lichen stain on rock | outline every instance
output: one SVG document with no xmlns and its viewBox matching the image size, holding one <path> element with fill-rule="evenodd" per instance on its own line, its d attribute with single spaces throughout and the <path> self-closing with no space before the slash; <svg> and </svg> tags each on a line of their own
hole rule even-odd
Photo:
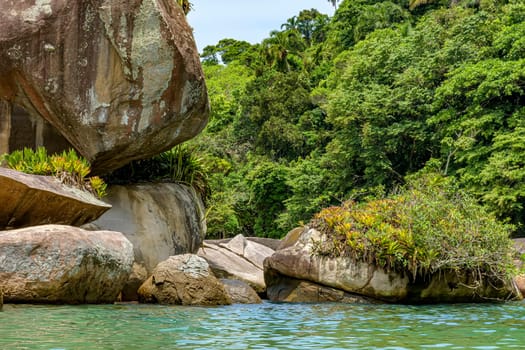
<svg viewBox="0 0 525 350">
<path fill-rule="evenodd" d="M 134 159 L 146 158 L 159 153 L 193 137 L 205 127 L 209 112 L 209 105 L 200 61 L 190 28 L 179 6 L 174 1 L 148 0 L 114 1 L 106 0 L 51 0 L 7 1 L 0 1 L 0 89 L 1 97 L 19 106 L 36 118 L 43 118 L 51 124 L 86 158 L 91 162 L 94 173 L 100 174 L 113 170 Z M 26 18 L 38 20 L 29 23 Z"/>
<path fill-rule="evenodd" d="M 200 97 L 201 92 L 200 91 L 200 86 L 195 82 L 186 81 L 184 86 L 182 99 L 181 110 L 181 114 L 184 115 L 193 107 Z"/>
<path fill-rule="evenodd" d="M 25 10 L 21 13 L 23 20 L 27 22 L 35 22 L 43 17 L 52 15 L 51 0 L 35 0 L 35 4 L 31 7 Z M 16 15 L 16 11 L 15 13 L 11 15 Z"/>
<path fill-rule="evenodd" d="M 137 131 L 142 131 L 147 127 L 150 121 L 148 116 L 152 115 L 152 111 L 159 102 L 158 97 L 162 95 L 164 91 L 168 89 L 173 69 L 173 52 L 164 40 L 158 40 L 162 37 L 161 28 L 161 24 L 159 16 L 159 10 L 155 1 L 143 1 L 139 11 L 134 22 L 133 34 L 131 48 L 131 58 L 133 70 L 132 73 L 134 80 L 142 80 L 142 94 L 141 98 L 143 109 Z M 140 71 L 137 67 L 141 67 Z"/>
</svg>

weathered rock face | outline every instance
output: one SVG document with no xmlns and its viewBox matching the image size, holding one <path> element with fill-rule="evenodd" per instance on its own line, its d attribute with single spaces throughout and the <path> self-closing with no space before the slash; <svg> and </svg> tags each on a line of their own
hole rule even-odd
<svg viewBox="0 0 525 350">
<path fill-rule="evenodd" d="M 171 184 L 146 184 L 123 186 L 112 186 L 104 199 L 114 207 L 93 223 L 97 229 L 121 231 L 133 243 L 136 262 L 143 265 L 151 273 L 156 265 L 170 256 L 187 253 L 195 253 L 199 248 L 206 234 L 205 209 L 201 200 L 187 185 Z"/>
<path fill-rule="evenodd" d="M 288 232 L 286 236 L 282 239 L 279 245 L 276 250 L 281 250 L 292 246 L 295 245 L 300 238 L 303 233 L 304 229 L 304 227 L 296 227 Z"/>
<path fill-rule="evenodd" d="M 131 243 L 119 232 L 103 231 L 90 232 L 75 227 L 56 225 L 46 225 L 9 231 L 0 231 L 0 290 L 3 287 L 5 302 L 46 303 L 106 303 L 115 301 L 130 273 L 133 261 L 133 252 Z"/>
<path fill-rule="evenodd" d="M 236 304 L 255 304 L 262 303 L 261 299 L 254 289 L 244 282 L 239 280 L 225 279 L 220 279 L 220 280 L 233 303 Z"/>
<path fill-rule="evenodd" d="M 13 170 L 0 167 L 0 212 L 0 229 L 8 229 L 48 224 L 58 224 L 78 226 L 94 220 L 108 210 L 111 206 L 80 190 L 64 185 L 53 177 L 30 175 Z"/>
<path fill-rule="evenodd" d="M 183 255 L 173 256 L 158 264 L 153 273 L 138 290 L 139 297 L 139 301 L 147 303 L 154 303 L 180 305 L 227 305 L 231 304 L 231 300 L 226 292 L 222 283 L 214 276 L 205 260 L 193 254 L 185 254 Z"/>
<path fill-rule="evenodd" d="M 393 273 L 388 273 L 363 262 L 354 262 L 343 257 L 339 258 L 332 258 L 321 256 L 317 256 L 312 253 L 314 242 L 322 241 L 323 237 L 317 230 L 304 230 L 301 236 L 293 246 L 277 251 L 266 261 L 265 270 L 266 275 L 274 270 L 282 275 L 292 277 L 296 279 L 310 281 L 349 292 L 389 301 L 399 301 L 405 299 L 407 294 L 408 277 L 403 277 Z M 273 280 L 266 278 L 266 282 L 269 283 Z"/>
<path fill-rule="evenodd" d="M 265 292 L 266 288 L 264 280 L 264 268 L 263 264 L 265 259 L 275 253 L 272 249 L 252 241 L 248 240 L 243 235 L 238 235 L 227 243 L 212 244 L 205 242 L 203 247 L 198 251 L 198 255 L 207 261 L 215 275 L 220 278 L 241 280 L 247 283 L 259 293 Z"/>
<path fill-rule="evenodd" d="M 194 136 L 205 126 L 209 111 L 206 89 L 198 54 L 190 28 L 180 7 L 175 1 L 161 0 L 136 0 L 126 1 L 104 0 L 81 1 L 44 0 L 40 1 L 0 1 L 0 141 L 0 153 L 12 150 L 4 148 L 18 132 L 13 113 L 18 108 L 26 111 L 33 120 L 42 118 L 51 124 L 85 157 L 91 162 L 94 171 L 100 173 L 118 168 L 131 160 L 152 156 Z M 41 140 L 36 145 L 45 143 Z"/>
<path fill-rule="evenodd" d="M 326 239 L 323 235 L 315 230 L 306 228 L 293 246 L 277 251 L 265 261 L 265 280 L 269 291 L 275 287 L 280 290 L 283 283 L 283 278 L 290 277 L 297 280 L 312 282 L 351 293 L 389 302 L 427 303 L 438 302 L 461 302 L 484 301 L 494 298 L 503 299 L 518 297 L 518 293 L 514 285 L 502 286 L 494 286 L 488 280 L 474 288 L 467 274 L 462 275 L 445 271 L 440 272 L 422 281 L 412 281 L 406 276 L 393 272 L 389 272 L 363 262 L 356 262 L 350 259 L 343 257 L 332 258 L 313 254 L 313 247 Z"/>
<path fill-rule="evenodd" d="M 268 269 L 265 275 L 268 285 L 267 292 L 267 296 L 269 300 L 281 302 L 330 302 L 353 303 L 371 303 L 376 301 L 365 297 L 348 293 L 342 290 L 325 286 L 312 282 L 284 276 L 274 270 Z"/>
</svg>

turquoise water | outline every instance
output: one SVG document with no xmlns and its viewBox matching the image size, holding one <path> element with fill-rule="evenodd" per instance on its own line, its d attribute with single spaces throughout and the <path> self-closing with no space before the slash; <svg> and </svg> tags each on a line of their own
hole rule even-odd
<svg viewBox="0 0 525 350">
<path fill-rule="evenodd" d="M 44 306 L 6 305 L 4 312 L 0 313 L 0 349 L 229 349 L 431 349 L 435 348 L 454 349 L 525 349 L 525 302 L 485 305 L 402 306 L 397 305 L 289 304 L 266 303 L 259 305 L 237 305 L 222 307 L 174 307 L 143 305 L 67 306 Z"/>
</svg>

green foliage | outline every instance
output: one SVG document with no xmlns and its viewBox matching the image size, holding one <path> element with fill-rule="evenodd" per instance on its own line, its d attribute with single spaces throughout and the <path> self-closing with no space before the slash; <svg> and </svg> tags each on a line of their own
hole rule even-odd
<svg viewBox="0 0 525 350">
<path fill-rule="evenodd" d="M 242 61 L 244 57 L 249 54 L 251 48 L 251 44 L 245 41 L 238 41 L 234 39 L 221 39 L 217 45 L 210 45 L 205 47 L 201 55 L 204 64 L 212 65 L 221 62 L 225 64 L 228 64 L 238 60 Z"/>
<path fill-rule="evenodd" d="M 362 203 L 346 202 L 341 206 L 326 208 L 316 215 L 310 225 L 328 235 L 327 241 L 317 247 L 317 253 L 323 255 L 348 256 L 358 261 L 365 261 L 387 269 L 403 273 L 408 271 L 413 279 L 440 271 L 470 272 L 476 282 L 486 278 L 495 281 L 508 281 L 514 270 L 512 243 L 508 237 L 511 228 L 500 223 L 472 198 L 460 190 L 447 179 L 435 174 L 427 174 L 412 182 L 391 196 Z"/>
<path fill-rule="evenodd" d="M 108 183 L 125 183 L 148 182 L 172 182 L 183 183 L 194 188 L 205 202 L 209 196 L 208 177 L 203 165 L 203 160 L 197 156 L 193 150 L 184 145 L 178 145 L 171 149 L 149 159 L 135 160 L 123 167 L 114 171 L 105 178 Z"/>
<path fill-rule="evenodd" d="M 286 182 L 287 177 L 287 167 L 264 160 L 259 160 L 253 170 L 248 173 L 247 180 L 252 197 L 250 201 L 253 205 L 254 209 L 258 214 L 254 222 L 254 232 L 256 235 L 274 238 L 281 238 L 286 231 L 276 228 L 276 222 L 280 213 L 284 210 L 284 201 L 289 195 L 290 190 Z"/>
<path fill-rule="evenodd" d="M 279 236 L 325 207 L 339 204 L 353 197 L 357 202 L 380 189 L 388 191 L 404 183 L 406 176 L 433 169 L 458 180 L 460 189 L 468 191 L 492 214 L 513 224 L 515 234 L 524 234 L 525 201 L 523 148 L 525 65 L 525 4 L 518 0 L 492 0 L 472 1 L 346 0 L 339 2 L 334 16 L 330 18 L 313 10 L 305 10 L 289 19 L 259 44 L 252 45 L 230 39 L 223 40 L 203 52 L 205 74 L 209 89 L 212 113 L 208 128 L 193 143 L 209 170 L 211 235 L 228 236 L 238 233 Z M 263 203 L 255 201 L 260 192 L 277 203 Z"/>
<path fill-rule="evenodd" d="M 22 150 L 16 150 L 9 154 L 5 154 L 0 157 L 0 164 L 4 164 L 9 168 L 22 172 L 30 174 L 50 176 L 54 176 L 59 179 L 62 183 L 77 187 L 83 190 L 87 190 L 100 198 L 106 195 L 106 185 L 103 180 L 97 177 L 86 178 L 90 172 L 90 166 L 88 161 L 81 157 L 72 149 L 68 151 L 64 151 L 60 154 L 48 155 L 47 150 L 43 147 L 39 147 L 35 150 L 26 147 Z"/>
</svg>

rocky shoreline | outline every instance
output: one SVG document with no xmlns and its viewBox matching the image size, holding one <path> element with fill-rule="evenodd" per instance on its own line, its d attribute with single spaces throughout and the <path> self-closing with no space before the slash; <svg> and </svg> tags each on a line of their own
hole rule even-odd
<svg viewBox="0 0 525 350">
<path fill-rule="evenodd" d="M 408 303 L 473 302 L 521 299 L 525 289 L 525 274 L 510 281 L 483 280 L 474 286 L 463 271 L 439 271 L 422 279 L 410 278 L 408 273 L 389 271 L 364 261 L 356 261 L 344 256 L 319 256 L 312 247 L 328 240 L 322 233 L 308 227 L 295 228 L 281 241 L 239 236 L 226 240 L 205 241 L 206 225 L 204 203 L 190 186 L 171 183 L 142 184 L 109 187 L 107 200 L 103 202 L 86 193 L 71 189 L 52 177 L 29 175 L 0 167 L 0 279 L 0 311 L 4 303 L 82 304 L 124 301 L 188 305 L 227 305 L 233 303 L 260 303 L 262 298 L 280 302 Z M 198 52 L 181 8 L 174 2 L 163 2 L 162 7 L 151 1 L 115 2 L 113 6 L 97 6 L 98 2 L 49 0 L 45 2 L 0 2 L 0 154 L 27 147 L 43 146 L 52 151 L 74 148 L 90 162 L 94 174 L 105 174 L 133 161 L 156 155 L 197 135 L 205 127 L 209 113 L 209 103 Z M 525 242 L 516 240 L 516 248 L 523 255 Z M 73 29 L 63 36 L 64 28 Z"/>
<path fill-rule="evenodd" d="M 238 236 L 226 240 L 204 241 L 197 251 L 188 245 L 186 253 L 178 254 L 172 249 L 172 254 L 166 257 L 154 250 L 135 249 L 125 233 L 113 231 L 91 231 L 67 225 L 40 225 L 0 232 L 0 289 L 5 303 L 83 304 L 88 303 L 110 303 L 123 301 L 183 305 L 227 305 L 233 303 L 261 303 L 261 297 L 271 301 L 293 302 L 392 303 L 414 304 L 427 303 L 484 302 L 498 300 L 516 300 L 522 298 L 524 275 L 517 276 L 511 285 L 495 287 L 489 284 L 471 288 L 466 280 L 458 280 L 462 275 L 442 273 L 422 282 L 410 281 L 407 276 L 385 271 L 369 264 L 359 263 L 343 258 L 317 257 L 312 251 L 312 244 L 324 238 L 320 233 L 307 227 L 292 230 L 283 240 L 263 240 Z M 137 258 L 159 262 L 149 271 Z M 522 253 L 525 247 L 522 239 L 515 241 L 516 249 Z M 163 241 L 165 236 L 149 234 L 151 239 Z M 111 215 L 111 209 L 105 215 Z"/>
</svg>

